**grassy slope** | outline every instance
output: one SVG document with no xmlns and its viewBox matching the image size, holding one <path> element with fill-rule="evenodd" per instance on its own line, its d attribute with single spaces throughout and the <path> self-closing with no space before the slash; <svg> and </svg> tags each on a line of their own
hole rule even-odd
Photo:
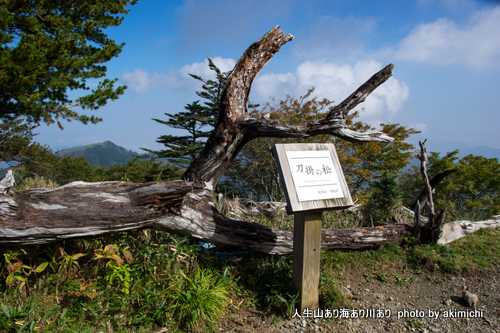
<svg viewBox="0 0 500 333">
<path fill-rule="evenodd" d="M 242 258 L 210 256 L 201 252 L 185 239 L 151 231 L 138 232 L 93 240 L 66 242 L 49 246 L 29 247 L 17 252 L 4 251 L 4 256 L 11 264 L 3 263 L 0 275 L 5 282 L 11 272 L 14 277 L 12 287 L 2 284 L 0 331 L 4 332 L 23 330 L 82 332 L 114 331 L 133 332 L 148 331 L 156 326 L 168 326 L 170 330 L 184 331 L 189 328 L 215 327 L 220 316 L 244 307 L 285 316 L 293 309 L 297 294 L 290 288 L 292 256 L 279 257 L 247 253 Z M 321 301 L 323 306 L 333 308 L 350 306 L 337 289 L 337 280 L 343 271 L 350 269 L 362 270 L 366 278 L 397 278 L 397 274 L 390 274 L 390 267 L 404 267 L 416 270 L 442 271 L 451 274 L 478 269 L 483 270 L 500 265 L 500 229 L 479 231 L 447 246 L 419 246 L 409 239 L 400 245 L 390 245 L 376 250 L 364 251 L 322 251 Z M 36 267 L 42 267 L 44 261 L 49 263 L 44 272 L 36 273 Z M 12 273 L 21 260 L 26 267 Z M 127 263 L 128 251 L 134 258 Z"/>
</svg>

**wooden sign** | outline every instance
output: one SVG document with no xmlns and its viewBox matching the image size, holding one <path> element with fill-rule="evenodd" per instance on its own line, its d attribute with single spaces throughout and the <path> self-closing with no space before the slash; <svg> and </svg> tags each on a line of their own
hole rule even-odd
<svg viewBox="0 0 500 333">
<path fill-rule="evenodd" d="M 353 204 L 333 143 L 313 143 L 311 144 L 278 144 L 273 147 L 273 153 L 277 162 L 280 175 L 284 187 L 287 203 L 287 213 L 292 214 L 304 211 L 340 209 L 352 206 Z"/>
<path fill-rule="evenodd" d="M 298 306 L 302 314 L 305 309 L 314 310 L 319 307 L 319 284 L 320 270 L 322 210 L 340 209 L 352 206 L 352 200 L 333 144 L 316 144 L 278 144 L 273 147 L 273 153 L 277 162 L 281 180 L 284 186 L 287 203 L 287 214 L 294 214 L 293 266 L 292 281 L 294 289 L 300 292 L 300 302 Z"/>
</svg>

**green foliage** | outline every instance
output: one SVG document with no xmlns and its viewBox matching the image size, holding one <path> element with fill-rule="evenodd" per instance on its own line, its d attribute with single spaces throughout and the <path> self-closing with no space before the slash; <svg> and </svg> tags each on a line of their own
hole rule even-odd
<svg viewBox="0 0 500 333">
<path fill-rule="evenodd" d="M 65 250 L 61 247 L 59 247 L 59 251 L 60 255 L 58 265 L 57 263 L 58 268 L 57 270 L 59 279 L 63 278 L 68 278 L 74 276 L 80 270 L 80 266 L 77 260 L 86 255 L 82 253 L 72 254 L 67 254 Z M 54 262 L 54 260 L 51 261 Z"/>
<path fill-rule="evenodd" d="M 347 300 L 345 298 L 343 294 L 339 290 L 334 276 L 325 274 L 321 274 L 320 277 L 319 291 L 320 297 L 320 308 L 332 309 L 351 308 L 352 304 Z"/>
<path fill-rule="evenodd" d="M 469 155 L 459 159 L 457 149 L 441 158 L 439 153 L 432 152 L 428 159 L 428 174 L 430 179 L 440 172 L 451 169 L 458 169 L 453 173 L 440 182 L 433 195 L 436 211 L 443 207 L 448 208 L 447 219 L 460 219 L 467 218 L 476 220 L 489 218 L 494 215 L 500 214 L 500 164 L 497 158 L 486 158 L 481 156 Z M 420 176 L 420 171 L 416 166 L 400 176 L 400 187 L 403 193 L 403 201 L 406 206 L 411 207 L 414 201 L 422 190 L 424 186 Z"/>
<path fill-rule="evenodd" d="M 421 318 L 417 317 L 413 318 L 410 318 L 406 319 L 406 321 L 409 325 L 410 327 L 414 329 L 416 327 L 421 327 L 425 324 L 424 323 Z"/>
<path fill-rule="evenodd" d="M 179 271 L 179 277 L 174 282 L 171 287 L 173 291 L 173 306 L 174 317 L 183 327 L 192 328 L 196 326 L 203 326 L 206 324 L 213 326 L 216 320 L 220 317 L 227 305 L 229 299 L 227 295 L 226 287 L 220 282 L 216 275 L 205 269 L 198 268 L 192 277 L 187 276 L 181 271 Z"/>
<path fill-rule="evenodd" d="M 216 76 L 215 80 L 205 79 L 199 76 L 192 74 L 190 76 L 199 81 L 203 83 L 202 87 L 202 91 L 195 92 L 198 96 L 206 100 L 204 103 L 207 112 L 207 124 L 212 127 L 215 127 L 218 119 L 219 109 L 220 100 L 222 92 L 228 77 L 232 71 L 225 72 L 221 72 L 220 70 L 213 62 L 209 57 L 208 62 L 209 69 L 215 72 Z"/>
<path fill-rule="evenodd" d="M 114 165 L 109 168 L 106 174 L 106 180 L 115 180 L 128 181 L 140 183 L 155 181 L 168 181 L 178 179 L 181 177 L 183 170 L 176 166 L 168 163 L 163 163 L 154 158 L 149 158 L 145 159 L 138 156 L 135 156 L 132 160 L 128 161 L 126 165 Z"/>
<path fill-rule="evenodd" d="M 39 298 L 35 297 L 34 299 L 24 303 L 21 305 L 1 303 L 0 306 L 1 310 L 0 321 L 0 330 L 3 332 L 20 332 L 25 331 L 34 332 L 37 323 L 39 319 L 37 317 L 39 306 Z"/>
<path fill-rule="evenodd" d="M 115 164 L 107 169 L 103 167 L 91 165 L 83 156 L 75 157 L 70 156 L 64 157 L 57 157 L 52 152 L 48 152 L 52 162 L 46 164 L 44 168 L 36 168 L 36 164 L 29 164 L 20 166 L 15 168 L 15 174 L 18 192 L 32 188 L 39 187 L 54 188 L 75 181 L 97 182 L 100 181 L 129 181 L 138 183 L 142 183 L 154 181 L 167 181 L 179 179 L 183 173 L 181 169 L 171 164 L 165 164 L 154 158 L 144 158 L 136 156 L 130 160 L 124 165 Z"/>
<path fill-rule="evenodd" d="M 92 165 L 83 157 L 74 158 L 70 156 L 62 158 L 56 156 L 50 149 L 43 153 L 43 164 L 35 163 L 30 162 L 22 165 L 14 166 L 16 181 L 20 186 L 18 190 L 28 189 L 30 186 L 37 187 L 47 187 L 51 188 L 58 184 L 63 185 L 73 181 L 85 181 L 89 182 L 106 180 L 106 169 L 103 167 L 96 167 Z"/>
<path fill-rule="evenodd" d="M 170 118 L 166 121 L 154 118 L 155 121 L 170 127 L 187 131 L 189 135 L 183 136 L 163 135 L 158 138 L 157 142 L 164 144 L 167 150 L 157 151 L 146 150 L 157 154 L 160 157 L 169 157 L 171 162 L 177 163 L 182 165 L 187 164 L 202 150 L 211 131 L 202 131 L 202 128 L 208 125 L 209 121 L 208 116 L 208 109 L 198 104 L 199 100 L 185 106 L 186 111 L 175 114 L 164 113 Z"/>
<path fill-rule="evenodd" d="M 452 243 L 451 250 L 447 251 L 451 253 L 445 253 L 452 259 L 457 259 L 459 267 L 465 270 L 470 270 L 478 268 L 483 269 L 491 267 L 500 267 L 500 243 L 498 240 L 500 233 L 500 229 L 481 229 L 471 235 Z"/>
<path fill-rule="evenodd" d="M 168 331 L 217 329 L 217 320 L 230 311 L 241 311 L 241 306 L 288 317 L 292 316 L 298 296 L 291 286 L 292 256 L 277 257 L 259 254 L 244 255 L 241 259 L 202 256 L 197 248 L 189 243 L 186 239 L 150 230 L 139 230 L 134 232 L 89 240 L 63 241 L 52 246 L 31 246 L 20 250 L 0 252 L 4 260 L 0 272 L 0 279 L 5 280 L 9 274 L 7 259 L 13 267 L 19 262 L 36 269 L 23 268 L 25 273 L 16 272 L 27 280 L 22 288 L 18 289 L 19 279 L 12 287 L 0 283 L 0 332 L 30 331 L 49 332 L 98 332 L 102 331 L 141 332 L 156 330 L 161 327 Z M 388 284 L 399 284 L 411 280 L 413 275 L 432 270 L 447 272 L 500 267 L 500 228 L 479 231 L 449 245 L 418 245 L 416 241 L 409 238 L 400 246 L 393 244 L 378 249 L 365 251 L 321 251 L 320 300 L 322 308 L 347 308 L 352 307 L 339 290 L 340 282 L 350 270 L 363 274 L 369 281 L 382 280 Z M 93 253 L 93 260 L 89 256 L 83 257 L 81 253 Z M 62 279 L 63 272 L 73 272 Z"/>
<path fill-rule="evenodd" d="M 117 244 L 110 244 L 102 248 L 95 250 L 94 260 L 109 260 L 105 265 L 110 271 L 105 277 L 105 281 L 110 285 L 127 295 L 130 293 L 131 274 L 132 270 L 130 264 L 132 263 L 133 257 L 127 246 L 121 252 Z M 123 265 L 125 259 L 126 263 Z M 123 256 L 124 259 L 120 258 Z"/>
<path fill-rule="evenodd" d="M 75 158 L 70 156 L 59 159 L 59 163 L 56 164 L 53 172 L 53 176 L 56 182 L 62 185 L 75 181 L 85 181 L 90 182 L 101 181 L 105 179 L 105 173 L 106 171 L 104 167 L 96 167 L 89 163 L 88 160 L 81 156 Z"/>
<path fill-rule="evenodd" d="M 11 166 L 15 165 L 18 167 L 26 167 L 36 169 L 47 169 L 56 159 L 51 150 L 47 147 L 33 142 L 34 135 L 32 131 L 36 126 L 29 125 L 25 123 L 20 119 L 12 120 L 4 120 L 0 121 L 0 162 L 6 163 Z"/>
<path fill-rule="evenodd" d="M 89 91 L 88 80 L 103 78 L 107 72 L 104 63 L 119 55 L 124 44 L 118 45 L 102 31 L 109 27 L 119 26 L 128 10 L 127 6 L 135 4 L 136 0 L 71 2 L 53 0 L 29 2 L 3 0 L 0 9 L 0 102 L 0 119 L 11 119 L 21 116 L 31 123 L 38 123 L 42 121 L 48 124 L 56 122 L 62 128 L 59 119 L 76 120 L 86 123 L 96 123 L 102 119 L 93 116 L 89 117 L 70 110 L 71 105 L 94 110 L 106 104 L 107 100 L 115 100 L 124 92 L 125 86 L 114 87 L 116 80 L 104 79 L 97 84 L 97 88 L 73 101 L 68 96 L 68 90 Z"/>
<path fill-rule="evenodd" d="M 206 100 L 203 107 L 198 100 L 185 106 L 186 112 L 180 112 L 175 114 L 165 113 L 169 118 L 167 121 L 154 118 L 152 119 L 155 121 L 173 128 L 187 131 L 188 135 L 183 136 L 169 135 L 163 135 L 158 138 L 157 142 L 165 145 L 166 149 L 159 151 L 155 151 L 142 148 L 149 152 L 155 153 L 159 157 L 168 157 L 171 162 L 183 166 L 188 165 L 204 147 L 206 140 L 210 135 L 217 121 L 219 112 L 219 104 L 221 93 L 230 72 L 221 72 L 209 57 L 208 59 L 208 65 L 211 70 L 215 72 L 216 80 L 206 80 L 197 75 L 189 74 L 194 78 L 202 82 L 202 91 L 195 92 L 198 96 Z M 201 129 L 208 127 L 205 131 Z"/>
<path fill-rule="evenodd" d="M 377 224 L 394 222 L 394 218 L 399 215 L 399 211 L 401 208 L 401 201 L 402 193 L 399 191 L 397 177 L 398 176 L 384 172 L 381 177 L 370 184 L 370 190 L 371 194 L 367 204 L 363 208 L 364 218 L 369 221 L 371 225 Z"/>
<path fill-rule="evenodd" d="M 292 257 L 287 255 L 276 258 L 261 258 L 257 257 L 244 262 L 239 269 L 243 272 L 241 282 L 247 289 L 255 291 L 254 300 L 257 306 L 262 308 L 269 312 L 278 314 L 287 313 L 293 308 L 297 299 L 297 293 L 293 290 L 291 282 L 292 276 Z"/>
</svg>

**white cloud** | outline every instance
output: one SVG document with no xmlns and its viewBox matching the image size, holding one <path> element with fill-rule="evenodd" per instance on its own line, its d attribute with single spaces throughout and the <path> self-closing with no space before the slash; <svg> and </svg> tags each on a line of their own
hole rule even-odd
<svg viewBox="0 0 500 333">
<path fill-rule="evenodd" d="M 461 27 L 446 18 L 441 18 L 432 23 L 422 24 L 416 28 L 401 42 L 396 53 L 397 58 L 402 59 L 433 63 L 444 66 L 453 64 L 464 65 L 477 68 L 497 67 L 500 63 L 500 39 L 497 32 L 500 31 L 500 5 L 492 9 L 480 11 L 472 15 L 467 26 Z"/>
<path fill-rule="evenodd" d="M 184 77 L 189 77 L 189 74 L 193 74 L 201 76 L 202 78 L 213 79 L 215 78 L 214 70 L 213 72 L 208 66 L 208 61 L 206 58 L 203 63 L 194 63 L 190 65 L 186 65 L 182 67 L 179 71 L 180 75 Z M 234 59 L 226 58 L 216 57 L 212 59 L 212 60 L 217 67 L 222 71 L 220 72 L 225 72 L 229 71 L 233 69 L 236 62 Z"/>
<path fill-rule="evenodd" d="M 427 132 L 428 124 L 426 123 L 413 123 L 406 127 L 411 128 L 412 128 L 416 130 L 423 132 L 421 133 L 425 133 Z"/>
<path fill-rule="evenodd" d="M 124 72 L 121 78 L 121 80 L 125 82 L 131 90 L 137 93 L 142 93 L 147 90 L 150 85 L 150 81 L 149 74 L 145 71 L 141 69 L 137 69 L 132 73 L 128 72 Z"/>
<path fill-rule="evenodd" d="M 282 74 L 267 74 L 257 78 L 254 85 L 254 90 L 259 96 L 259 101 L 266 100 L 270 97 L 282 100 L 287 94 L 296 97 L 305 94 L 309 88 L 315 87 L 315 95 L 319 97 L 334 100 L 336 104 L 340 103 L 374 74 L 382 68 L 381 64 L 375 61 L 358 61 L 354 66 L 346 65 L 341 66 L 331 63 L 320 61 L 307 61 L 298 66 L 294 73 Z M 401 110 L 404 102 L 409 97 L 409 87 L 404 83 L 392 77 L 373 92 L 357 109 L 364 108 L 363 119 L 387 121 L 394 114 Z"/>
<path fill-rule="evenodd" d="M 186 65 L 179 69 L 172 69 L 167 73 L 159 73 L 157 72 L 149 73 L 141 69 L 137 69 L 133 72 L 124 72 L 121 79 L 134 93 L 139 94 L 145 93 L 148 89 L 160 88 L 176 90 L 184 90 L 190 92 L 200 89 L 200 83 L 196 80 L 192 78 L 189 74 L 194 74 L 206 79 L 214 79 L 215 75 L 213 71 L 208 68 L 208 59 L 203 62 Z M 232 70 L 236 62 L 234 59 L 229 59 L 218 57 L 212 59 L 216 66 L 223 72 Z"/>
</svg>

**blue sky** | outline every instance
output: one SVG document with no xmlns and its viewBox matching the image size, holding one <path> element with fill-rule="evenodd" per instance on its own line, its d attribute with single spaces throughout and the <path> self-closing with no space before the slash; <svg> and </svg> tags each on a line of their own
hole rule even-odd
<svg viewBox="0 0 500 333">
<path fill-rule="evenodd" d="M 391 1 L 281 0 L 236 1 L 232 0 L 199 0 L 177 1 L 139 0 L 126 17 L 121 26 L 106 30 L 110 37 L 126 44 L 121 54 L 107 63 L 109 78 L 117 78 L 129 87 L 121 98 L 94 112 L 105 120 L 97 125 L 65 123 L 63 132 L 55 126 L 40 125 L 36 140 L 56 150 L 108 140 L 139 153 L 141 148 L 162 149 L 162 145 L 155 142 L 158 136 L 174 132 L 166 126 L 154 122 L 151 118 L 167 119 L 164 113 L 176 113 L 184 110 L 185 105 L 199 99 L 194 92 L 201 89 L 197 81 L 189 77 L 189 73 L 210 77 L 206 60 L 209 56 L 223 70 L 230 70 L 247 47 L 276 25 L 296 38 L 281 49 L 254 81 L 250 101 L 262 104 L 274 97 L 277 102 L 288 94 L 298 97 L 314 86 L 316 95 L 340 102 L 372 75 L 390 62 L 395 65 L 392 78 L 379 88 L 357 109 L 362 110 L 360 120 L 377 126 L 381 123 L 398 123 L 421 130 L 422 134 L 413 136 L 411 143 L 428 138 L 428 150 L 445 152 L 458 148 L 469 148 L 482 145 L 500 149 L 500 5 L 498 1 L 444 0 Z"/>
</svg>

